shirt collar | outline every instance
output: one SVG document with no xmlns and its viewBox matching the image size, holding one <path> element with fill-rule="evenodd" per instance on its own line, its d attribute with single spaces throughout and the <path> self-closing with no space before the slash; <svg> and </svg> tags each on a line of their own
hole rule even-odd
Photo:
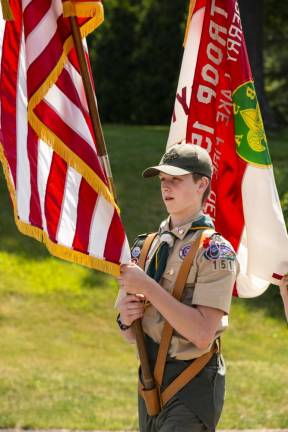
<svg viewBox="0 0 288 432">
<path fill-rule="evenodd" d="M 174 227 L 171 231 L 170 226 L 170 216 L 161 223 L 159 230 L 159 234 L 163 233 L 164 231 L 171 232 L 176 237 L 181 240 L 183 240 L 191 228 L 196 230 L 203 227 L 212 228 L 214 227 L 213 223 L 211 219 L 208 215 L 206 215 L 201 211 L 191 220 L 184 224 L 183 225 Z"/>
</svg>

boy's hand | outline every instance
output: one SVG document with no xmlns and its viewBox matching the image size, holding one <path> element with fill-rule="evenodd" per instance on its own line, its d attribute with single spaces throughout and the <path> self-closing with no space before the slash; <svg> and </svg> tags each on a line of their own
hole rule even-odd
<svg viewBox="0 0 288 432">
<path fill-rule="evenodd" d="M 128 293 L 135 294 L 145 294 L 145 288 L 150 284 L 154 282 L 152 278 L 151 278 L 138 266 L 135 263 L 131 262 L 129 264 L 121 265 L 121 274 L 118 279 L 121 287 L 123 289 Z"/>
<path fill-rule="evenodd" d="M 129 326 L 136 320 L 143 317 L 144 313 L 144 299 L 142 296 L 130 295 L 126 295 L 126 296 L 122 298 L 120 302 L 119 301 L 118 309 L 120 313 L 120 318 L 122 323 Z"/>
</svg>

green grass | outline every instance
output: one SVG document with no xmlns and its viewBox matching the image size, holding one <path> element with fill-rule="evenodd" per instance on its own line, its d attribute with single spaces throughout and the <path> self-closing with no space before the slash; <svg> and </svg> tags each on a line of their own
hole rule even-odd
<svg viewBox="0 0 288 432">
<path fill-rule="evenodd" d="M 136 404 L 136 386 L 137 364 L 134 348 L 122 341 L 114 323 L 115 312 L 113 306 L 117 290 L 116 282 L 112 278 L 98 272 L 64 262 L 49 256 L 43 245 L 18 233 L 15 227 L 4 182 L 0 183 L 0 265 L 1 269 L 0 288 L 0 427 L 96 429 L 132 429 L 137 427 Z M 277 288 L 272 287 L 258 299 L 248 300 L 234 299 L 230 321 L 230 328 L 223 340 L 228 376 L 226 403 L 220 428 L 285 428 L 288 423 L 288 367 L 287 328 Z M 131 240 L 137 233 L 155 229 L 164 214 L 156 181 L 143 181 L 140 176 L 142 170 L 160 158 L 168 132 L 168 128 L 109 126 L 104 129 L 125 224 Z M 287 191 L 287 152 L 286 145 L 288 133 L 285 131 L 271 138 L 270 146 L 278 186 L 282 199 Z"/>
</svg>

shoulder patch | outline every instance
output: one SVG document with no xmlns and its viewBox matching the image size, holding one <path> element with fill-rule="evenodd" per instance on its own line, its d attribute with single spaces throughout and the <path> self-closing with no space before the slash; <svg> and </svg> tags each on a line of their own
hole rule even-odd
<svg viewBox="0 0 288 432">
<path fill-rule="evenodd" d="M 146 234 L 142 234 L 138 235 L 134 241 L 133 245 L 131 249 L 131 253 L 132 261 L 136 263 L 137 265 L 140 256 L 143 245 L 145 240 L 148 235 L 148 233 L 144 233 Z"/>
<path fill-rule="evenodd" d="M 183 261 L 184 259 L 188 254 L 191 248 L 191 243 L 188 243 L 184 245 L 180 248 L 179 252 L 179 256 Z"/>
<path fill-rule="evenodd" d="M 205 250 L 204 255 L 205 258 L 212 261 L 220 259 L 235 260 L 236 255 L 231 245 L 223 239 L 223 238 L 219 233 L 215 233 L 215 234 L 208 238 L 204 240 L 203 246 Z"/>
</svg>

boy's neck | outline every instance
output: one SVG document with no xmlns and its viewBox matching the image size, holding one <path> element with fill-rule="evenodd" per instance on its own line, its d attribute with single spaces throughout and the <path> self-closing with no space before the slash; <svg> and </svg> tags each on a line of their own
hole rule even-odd
<svg viewBox="0 0 288 432">
<path fill-rule="evenodd" d="M 173 229 L 176 227 L 178 227 L 186 224 L 193 221 L 194 220 L 202 213 L 202 208 L 201 208 L 196 211 L 190 213 L 186 215 L 182 215 L 172 214 L 170 216 L 170 228 Z"/>
</svg>

